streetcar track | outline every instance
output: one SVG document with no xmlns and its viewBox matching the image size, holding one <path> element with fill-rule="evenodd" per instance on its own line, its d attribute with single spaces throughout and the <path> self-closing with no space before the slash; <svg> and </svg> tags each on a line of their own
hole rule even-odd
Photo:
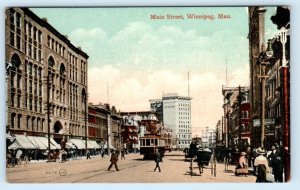
<svg viewBox="0 0 300 190">
<path fill-rule="evenodd" d="M 111 170 L 111 172 L 104 169 L 102 169 L 98 171 L 105 171 L 105 172 L 98 174 L 87 177 L 71 182 L 69 183 L 75 183 L 85 180 L 98 176 L 110 174 L 113 172 Z M 130 166 L 125 168 L 125 169 L 129 169 L 139 166 L 149 163 L 147 162 L 136 162 L 132 163 L 129 163 L 121 165 L 119 166 L 128 166 L 128 165 Z M 136 163 L 141 163 L 139 164 Z"/>
</svg>

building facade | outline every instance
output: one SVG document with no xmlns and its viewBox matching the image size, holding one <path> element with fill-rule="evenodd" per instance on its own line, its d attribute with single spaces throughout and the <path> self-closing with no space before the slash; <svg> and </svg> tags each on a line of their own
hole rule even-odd
<svg viewBox="0 0 300 190">
<path fill-rule="evenodd" d="M 84 137 L 86 133 L 87 111 L 87 66 L 88 55 L 79 48 L 75 47 L 68 39 L 49 24 L 46 19 L 41 19 L 27 8 L 10 8 L 6 10 L 5 30 L 6 40 L 6 50 L 5 54 L 6 58 L 7 110 L 7 133 L 35 136 L 46 136 L 49 132 L 54 139 L 59 143 L 62 139 L 68 138 L 71 134 L 77 137 Z"/>
<path fill-rule="evenodd" d="M 172 133 L 172 146 L 178 148 L 189 148 L 192 139 L 191 130 L 191 98 L 189 97 L 179 96 L 175 93 L 172 93 L 168 94 L 164 94 L 162 99 L 163 101 L 163 124 L 165 128 L 170 129 L 171 129 Z"/>
<path fill-rule="evenodd" d="M 149 99 L 150 105 L 150 111 L 155 114 L 159 123 L 163 123 L 163 103 L 162 99 L 151 99 L 150 101 Z"/>
<path fill-rule="evenodd" d="M 253 147 L 259 147 L 261 144 L 261 126 L 258 126 L 253 123 L 254 120 L 260 120 L 262 108 L 261 103 L 262 103 L 261 98 L 261 80 L 257 76 L 261 74 L 261 66 L 257 64 L 260 52 L 264 50 L 266 45 L 265 42 L 265 15 L 266 9 L 262 7 L 248 7 L 249 21 L 249 28 L 250 28 L 248 36 L 249 42 L 249 55 L 250 67 L 249 72 L 250 70 L 250 89 L 249 94 L 251 109 L 250 116 L 251 120 L 250 125 L 252 125 L 251 130 L 251 143 Z"/>
</svg>

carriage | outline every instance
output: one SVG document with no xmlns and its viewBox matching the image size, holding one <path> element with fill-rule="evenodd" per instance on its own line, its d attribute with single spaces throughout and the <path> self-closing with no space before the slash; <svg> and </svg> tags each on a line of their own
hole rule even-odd
<svg viewBox="0 0 300 190">
<path fill-rule="evenodd" d="M 205 166 L 209 165 L 210 159 L 211 161 L 212 151 L 210 149 L 206 148 L 207 149 L 201 149 L 197 151 L 196 156 L 196 160 L 199 166 L 200 165 L 202 166 L 207 165 Z"/>
</svg>

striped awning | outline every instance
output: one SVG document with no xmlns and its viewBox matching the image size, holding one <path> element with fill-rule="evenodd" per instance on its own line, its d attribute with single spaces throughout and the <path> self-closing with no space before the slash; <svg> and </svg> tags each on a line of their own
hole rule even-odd
<svg viewBox="0 0 300 190">
<path fill-rule="evenodd" d="M 80 139 L 70 139 L 71 142 L 79 149 L 85 149 L 85 143 Z"/>
<path fill-rule="evenodd" d="M 14 147 L 12 146 L 16 147 L 14 146 L 20 146 L 20 148 L 27 149 L 35 149 L 39 148 L 37 147 L 24 135 L 15 135 L 15 139 L 16 138 L 14 143 L 10 146 Z"/>
<path fill-rule="evenodd" d="M 99 144 L 95 141 L 89 140 L 88 143 L 90 143 L 93 147 L 97 149 L 101 148 Z"/>
</svg>

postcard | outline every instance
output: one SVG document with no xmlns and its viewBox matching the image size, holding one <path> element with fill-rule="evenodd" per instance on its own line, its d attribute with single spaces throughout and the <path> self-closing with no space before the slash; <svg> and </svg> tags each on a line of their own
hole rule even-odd
<svg viewBox="0 0 300 190">
<path fill-rule="evenodd" d="M 290 116 L 290 6 L 173 7 L 6 7 L 5 14 L 6 145 L 6 179 L 8 183 L 153 183 L 283 183 L 290 180 Z"/>
</svg>

